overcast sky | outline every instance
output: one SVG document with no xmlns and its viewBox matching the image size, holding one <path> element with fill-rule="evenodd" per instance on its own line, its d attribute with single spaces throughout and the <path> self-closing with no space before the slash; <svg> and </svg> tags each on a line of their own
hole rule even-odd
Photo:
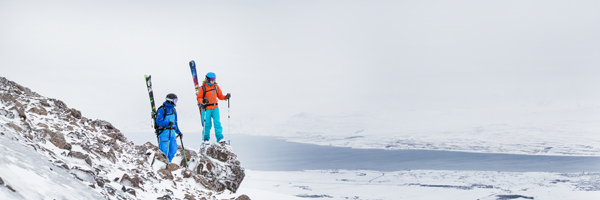
<svg viewBox="0 0 600 200">
<path fill-rule="evenodd" d="M 149 101 L 143 78 L 145 74 L 152 74 L 156 101 L 162 103 L 167 92 L 179 95 L 178 110 L 181 130 L 199 132 L 199 116 L 188 62 L 195 59 L 200 77 L 210 71 L 217 73 L 217 81 L 225 93 L 232 93 L 231 107 L 232 121 L 236 124 L 276 124 L 302 112 L 325 114 L 367 112 L 389 116 L 400 115 L 407 110 L 445 110 L 503 105 L 508 107 L 532 102 L 549 101 L 597 105 L 600 100 L 600 1 L 549 1 L 545 0 L 463 1 L 385 1 L 319 0 L 291 1 L 0 1 L 0 75 L 17 82 L 45 96 L 63 100 L 69 106 L 80 110 L 87 118 L 107 120 L 126 132 L 150 131 Z M 227 120 L 227 102 L 220 102 L 222 120 Z"/>
</svg>

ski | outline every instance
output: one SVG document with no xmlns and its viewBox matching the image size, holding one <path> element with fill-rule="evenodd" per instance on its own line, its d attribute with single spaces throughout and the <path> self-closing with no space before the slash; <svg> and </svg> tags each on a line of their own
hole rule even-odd
<svg viewBox="0 0 600 200">
<path fill-rule="evenodd" d="M 192 59 L 189 63 L 190 68 L 194 84 L 196 97 L 197 97 L 199 88 L 199 84 L 197 75 L 195 61 L 193 60 Z M 202 109 L 200 105 L 198 105 L 200 112 L 201 120 L 202 118 Z M 204 121 L 202 119 L 201 121 L 202 126 L 204 126 Z"/>
<path fill-rule="evenodd" d="M 199 88 L 199 84 L 197 76 L 196 69 L 195 61 L 193 60 L 189 62 L 190 67 L 193 78 L 193 80 L 195 88 L 196 93 L 198 92 Z"/>
<path fill-rule="evenodd" d="M 155 105 L 153 93 L 151 79 L 151 75 L 145 75 L 145 79 L 148 92 L 151 105 L 152 112 L 151 113 L 152 123 L 151 123 L 153 128 L 157 128 L 154 126 L 156 120 L 155 118 L 156 114 L 156 110 Z"/>
</svg>

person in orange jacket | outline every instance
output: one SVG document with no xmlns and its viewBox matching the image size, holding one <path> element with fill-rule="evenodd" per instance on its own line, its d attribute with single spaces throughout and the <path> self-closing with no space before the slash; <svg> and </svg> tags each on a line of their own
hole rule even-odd
<svg viewBox="0 0 600 200">
<path fill-rule="evenodd" d="M 203 133 L 203 139 L 204 143 L 208 143 L 210 139 L 210 131 L 212 127 L 211 117 L 215 125 L 215 135 L 218 143 L 219 142 L 225 141 L 222 134 L 223 130 L 220 120 L 220 114 L 218 106 L 217 99 L 222 100 L 228 100 L 232 96 L 228 92 L 225 96 L 216 82 L 216 74 L 212 72 L 206 73 L 206 78 L 202 84 L 201 90 L 198 91 L 197 98 L 198 103 L 202 105 L 202 118 L 204 126 Z"/>
</svg>

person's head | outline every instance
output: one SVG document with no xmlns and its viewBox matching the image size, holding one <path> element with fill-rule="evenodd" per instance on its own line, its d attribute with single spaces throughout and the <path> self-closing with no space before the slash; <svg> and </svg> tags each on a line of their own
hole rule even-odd
<svg viewBox="0 0 600 200">
<path fill-rule="evenodd" d="M 169 93 L 166 97 L 166 101 L 167 103 L 175 105 L 176 104 L 178 100 L 177 95 L 173 93 Z"/>
<path fill-rule="evenodd" d="M 214 72 L 210 72 L 206 74 L 206 82 L 212 84 L 214 84 L 216 81 L 216 74 Z"/>
</svg>

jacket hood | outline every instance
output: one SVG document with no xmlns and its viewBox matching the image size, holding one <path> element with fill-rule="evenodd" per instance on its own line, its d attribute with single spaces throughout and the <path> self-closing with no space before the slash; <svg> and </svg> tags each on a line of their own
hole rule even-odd
<svg viewBox="0 0 600 200">
<path fill-rule="evenodd" d="M 163 106 L 166 108 L 174 108 L 176 105 L 168 103 L 165 101 L 164 103 L 163 101 Z"/>
</svg>

